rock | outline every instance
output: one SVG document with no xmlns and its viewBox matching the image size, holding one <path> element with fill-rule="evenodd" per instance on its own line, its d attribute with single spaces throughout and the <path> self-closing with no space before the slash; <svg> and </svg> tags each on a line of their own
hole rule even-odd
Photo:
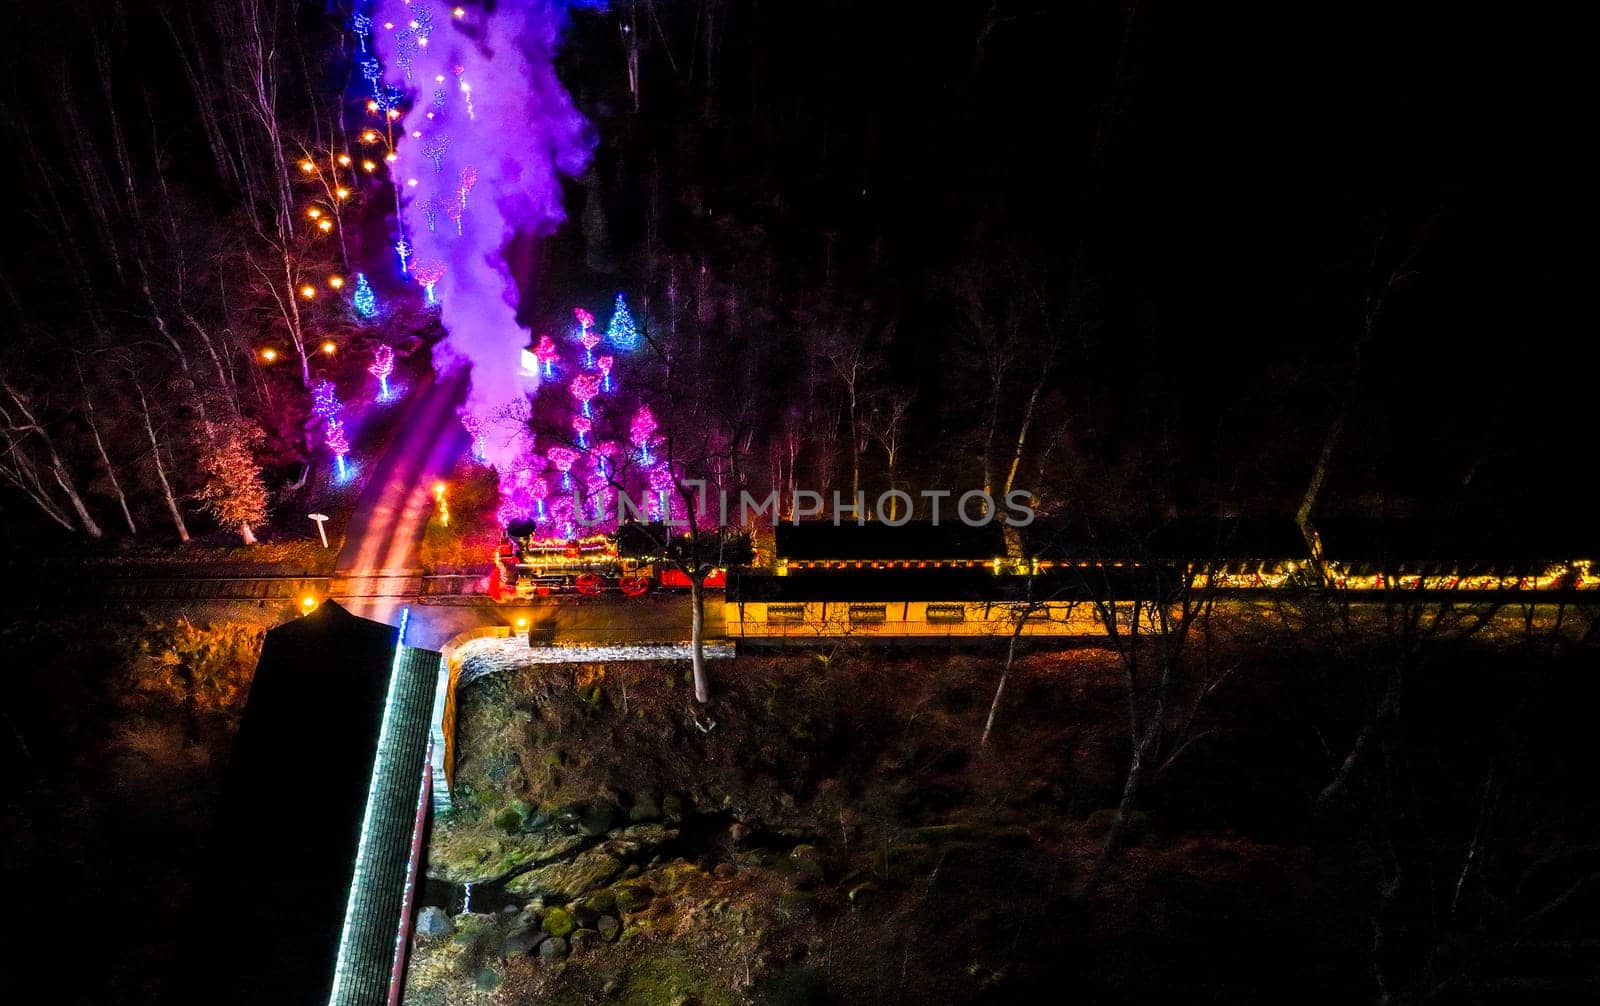
<svg viewBox="0 0 1600 1006">
<path fill-rule="evenodd" d="M 635 798 L 633 803 L 628 812 L 628 820 L 632 822 L 649 821 L 659 818 L 662 812 L 661 807 L 654 794 L 649 791 L 641 791 Z"/>
<path fill-rule="evenodd" d="M 720 880 L 725 880 L 732 879 L 737 873 L 737 869 L 730 863 L 724 862 L 718 864 L 713 871 L 713 875 Z"/>
<path fill-rule="evenodd" d="M 518 876 L 507 885 L 507 890 L 515 894 L 557 896 L 566 900 L 574 900 L 589 891 L 602 886 L 621 872 L 623 867 L 619 860 L 603 850 L 593 849 L 564 862 L 551 863 Z"/>
<path fill-rule="evenodd" d="M 512 931 L 506 938 L 504 942 L 504 956 L 509 957 L 531 954 L 549 935 L 535 926 L 522 926 Z"/>
<path fill-rule="evenodd" d="M 661 814 L 668 822 L 681 822 L 685 810 L 683 801 L 678 795 L 668 794 L 661 800 Z"/>
<path fill-rule="evenodd" d="M 579 928 L 573 932 L 570 938 L 571 948 L 576 952 L 593 946 L 599 943 L 600 935 L 597 930 L 590 928 Z"/>
<path fill-rule="evenodd" d="M 571 914 L 564 909 L 555 906 L 547 910 L 542 921 L 542 929 L 554 937 L 567 937 L 576 927 L 576 923 Z"/>
<path fill-rule="evenodd" d="M 599 804 L 591 806 L 584 811 L 578 822 L 578 832 L 585 837 L 595 837 L 606 834 L 612 827 L 616 814 L 616 808 L 609 804 Z"/>
<path fill-rule="evenodd" d="M 821 860 L 821 852 L 814 844 L 802 843 L 794 847 L 789 854 L 793 860 L 817 862 Z"/>
<path fill-rule="evenodd" d="M 613 915 L 600 915 L 596 922 L 596 929 L 600 936 L 609 941 L 615 941 L 620 934 L 621 930 L 620 920 Z"/>
<path fill-rule="evenodd" d="M 538 955 L 542 961 L 553 961 L 565 957 L 569 951 L 569 946 L 566 939 L 558 937 L 553 937 L 541 943 L 538 949 Z"/>
<path fill-rule="evenodd" d="M 419 935 L 436 938 L 449 935 L 453 929 L 453 924 L 443 909 L 432 906 L 427 906 L 419 913 L 416 930 Z"/>
<path fill-rule="evenodd" d="M 595 892 L 579 900 L 574 907 L 579 911 L 588 912 L 598 915 L 615 913 L 617 902 L 615 894 L 607 890 Z"/>
<path fill-rule="evenodd" d="M 481 991 L 492 991 L 500 985 L 502 980 L 501 975 L 491 967 L 482 967 L 474 974 L 474 986 Z"/>
<path fill-rule="evenodd" d="M 647 849 L 653 848 L 677 837 L 679 833 L 677 829 L 669 829 L 663 825 L 651 823 L 634 825 L 612 832 L 606 844 L 607 849 L 616 855 L 624 857 L 636 856 Z"/>
<path fill-rule="evenodd" d="M 529 834 L 497 837 L 468 856 L 460 856 L 455 861 L 430 864 L 429 876 L 455 883 L 482 883 L 495 882 L 525 867 L 559 859 L 585 844 L 582 837 L 550 827 L 542 827 Z"/>
<path fill-rule="evenodd" d="M 622 988 L 620 981 L 614 978 L 606 981 L 602 989 L 602 994 L 607 997 L 614 997 Z"/>
<path fill-rule="evenodd" d="M 655 892 L 648 884 L 637 880 L 625 880 L 613 884 L 610 890 L 614 897 L 614 904 L 626 912 L 632 912 L 640 910 L 647 906 L 655 897 Z"/>
<path fill-rule="evenodd" d="M 628 878 L 634 878 L 640 875 L 641 869 L 638 864 L 630 864 L 625 870 L 623 875 Z"/>
</svg>

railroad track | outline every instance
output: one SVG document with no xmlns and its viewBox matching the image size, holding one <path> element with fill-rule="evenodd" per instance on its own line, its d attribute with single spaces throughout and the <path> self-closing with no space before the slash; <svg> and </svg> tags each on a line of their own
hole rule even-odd
<svg viewBox="0 0 1600 1006">
<path fill-rule="evenodd" d="M 293 601 L 308 596 L 346 600 L 392 597 L 470 597 L 484 595 L 483 577 L 468 575 L 422 575 L 413 572 L 381 572 L 331 576 L 276 575 L 243 577 L 133 577 L 104 579 L 91 588 L 92 595 L 105 600 L 188 600 Z"/>
</svg>

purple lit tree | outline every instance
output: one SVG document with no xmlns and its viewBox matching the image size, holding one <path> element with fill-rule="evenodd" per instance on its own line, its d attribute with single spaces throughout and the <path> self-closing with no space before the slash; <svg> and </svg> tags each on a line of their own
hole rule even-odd
<svg viewBox="0 0 1600 1006">
<path fill-rule="evenodd" d="M 667 465 L 664 464 L 649 470 L 649 486 L 656 495 L 652 501 L 652 519 L 664 520 L 671 516 L 669 494 L 675 484 L 672 474 Z"/>
<path fill-rule="evenodd" d="M 469 412 L 462 411 L 460 415 L 460 421 L 471 439 L 471 452 L 475 461 L 482 462 L 486 459 L 486 438 L 479 420 Z"/>
<path fill-rule="evenodd" d="M 579 456 L 577 451 L 563 446 L 553 446 L 546 451 L 546 455 L 552 465 L 561 473 L 563 489 L 571 489 L 571 478 L 570 473 L 573 465 Z"/>
<path fill-rule="evenodd" d="M 545 501 L 549 494 L 549 486 L 547 480 L 542 477 L 533 478 L 529 486 L 528 493 L 533 505 L 535 518 L 543 521 L 546 517 L 546 505 Z"/>
<path fill-rule="evenodd" d="M 394 354 L 392 348 L 385 344 L 379 344 L 374 351 L 373 361 L 368 368 L 369 373 L 377 377 L 380 384 L 380 390 L 379 401 L 387 401 L 391 398 L 388 380 L 394 368 Z"/>
<path fill-rule="evenodd" d="M 459 196 L 462 207 L 466 207 L 469 194 L 478 181 L 478 172 L 475 166 L 469 166 L 463 168 L 460 174 Z"/>
<path fill-rule="evenodd" d="M 312 388 L 312 410 L 314 414 L 326 421 L 333 421 L 342 413 L 343 405 L 337 395 L 333 382 L 329 380 L 321 380 Z"/>
</svg>

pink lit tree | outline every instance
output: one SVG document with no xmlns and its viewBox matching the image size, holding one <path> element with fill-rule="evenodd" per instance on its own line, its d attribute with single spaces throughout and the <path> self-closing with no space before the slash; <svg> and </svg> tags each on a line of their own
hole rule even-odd
<svg viewBox="0 0 1600 1006">
<path fill-rule="evenodd" d="M 376 377 L 380 384 L 380 392 L 379 401 L 387 401 L 391 398 L 388 380 L 394 368 L 394 354 L 392 348 L 385 344 L 380 344 L 374 351 L 373 361 L 367 371 Z"/>
<path fill-rule="evenodd" d="M 425 289 L 425 302 L 427 306 L 436 306 L 438 302 L 435 295 L 435 284 L 445 276 L 446 268 L 442 261 L 434 259 L 417 262 L 413 265 L 411 271 L 414 278 Z"/>
<path fill-rule="evenodd" d="M 461 422 L 471 438 L 471 450 L 473 458 L 481 463 L 486 457 L 486 437 L 482 429 L 481 422 L 470 413 L 463 411 L 460 415 Z"/>
<path fill-rule="evenodd" d="M 654 464 L 651 449 L 653 435 L 657 428 L 657 423 L 648 405 L 640 407 L 630 425 L 630 440 L 638 450 L 641 464 L 647 465 Z"/>
<path fill-rule="evenodd" d="M 533 505 L 535 518 L 542 521 L 546 518 L 546 499 L 549 494 L 549 486 L 547 480 L 542 477 L 533 478 L 529 486 L 528 493 Z"/>
<path fill-rule="evenodd" d="M 551 337 L 547 334 L 542 334 L 533 352 L 542 365 L 544 377 L 554 377 L 553 363 L 559 358 L 559 353 Z"/>
<path fill-rule="evenodd" d="M 574 398 L 580 402 L 583 416 L 592 418 L 590 401 L 600 393 L 600 381 L 596 375 L 589 373 L 581 373 L 569 384 L 569 389 Z"/>
<path fill-rule="evenodd" d="M 651 519 L 666 520 L 671 514 L 669 494 L 675 484 L 672 474 L 667 465 L 664 464 L 649 470 L 649 485 L 655 495 L 652 501 Z"/>
<path fill-rule="evenodd" d="M 608 354 L 596 358 L 596 364 L 602 375 L 602 392 L 608 392 L 612 391 L 611 378 L 611 373 L 614 363 L 614 358 Z"/>
<path fill-rule="evenodd" d="M 579 323 L 578 341 L 585 347 L 585 368 L 594 366 L 592 350 L 600 342 L 600 336 L 595 330 L 595 320 L 591 313 L 582 308 L 575 308 L 574 313 Z"/>
<path fill-rule="evenodd" d="M 553 467 L 562 474 L 562 488 L 571 489 L 571 477 L 570 473 L 573 465 L 579 456 L 578 452 L 564 446 L 553 446 L 546 451 L 546 455 Z"/>
<path fill-rule="evenodd" d="M 579 447 L 588 448 L 587 436 L 592 428 L 592 421 L 589 417 L 582 415 L 576 415 L 571 419 L 571 424 L 576 436 Z"/>
</svg>

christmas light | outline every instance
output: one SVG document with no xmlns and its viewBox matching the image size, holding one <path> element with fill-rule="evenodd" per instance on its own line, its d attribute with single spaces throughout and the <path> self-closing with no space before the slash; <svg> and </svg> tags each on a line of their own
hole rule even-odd
<svg viewBox="0 0 1600 1006">
<path fill-rule="evenodd" d="M 445 214 L 455 223 L 458 235 L 463 234 L 461 221 L 464 213 L 464 207 L 460 199 L 455 199 L 447 202 L 445 208 Z"/>
<path fill-rule="evenodd" d="M 578 445 L 583 448 L 588 448 L 587 436 L 592 428 L 592 420 L 588 417 L 581 415 L 572 417 L 571 424 L 576 434 Z"/>
<path fill-rule="evenodd" d="M 564 446 L 553 446 L 546 451 L 546 455 L 552 465 L 561 473 L 563 489 L 571 489 L 571 468 L 579 456 L 577 452 Z"/>
<path fill-rule="evenodd" d="M 377 100 L 369 100 L 366 104 L 366 108 L 369 113 L 375 113 L 380 110 L 380 106 Z"/>
<path fill-rule="evenodd" d="M 548 334 L 542 334 L 533 352 L 543 366 L 543 377 L 554 377 L 553 363 L 559 356 L 558 350 Z"/>
<path fill-rule="evenodd" d="M 351 194 L 349 189 L 342 187 L 340 187 L 335 189 L 334 193 L 337 199 L 343 200 L 348 198 Z"/>
<path fill-rule="evenodd" d="M 638 342 L 639 334 L 633 318 L 626 305 L 623 295 L 619 293 L 615 297 L 614 310 L 607 329 L 607 338 L 617 348 L 627 350 L 635 348 Z"/>
<path fill-rule="evenodd" d="M 569 389 L 574 398 L 581 402 L 582 416 L 592 418 L 590 400 L 599 394 L 599 379 L 591 373 L 580 373 L 570 382 Z"/>
<path fill-rule="evenodd" d="M 326 355 L 330 356 L 335 354 L 337 350 L 337 346 L 332 340 L 326 340 L 321 345 L 321 351 Z"/>
<path fill-rule="evenodd" d="M 336 158 L 338 165 L 348 167 L 351 163 L 351 159 L 349 155 L 345 154 L 341 154 Z"/>
<path fill-rule="evenodd" d="M 381 69 L 379 61 L 372 57 L 366 57 L 357 62 L 363 77 L 371 84 L 375 98 L 380 95 L 379 82 L 381 75 Z"/>
<path fill-rule="evenodd" d="M 614 363 L 614 358 L 609 355 L 604 355 L 596 358 L 596 364 L 602 375 L 602 392 L 611 392 L 611 373 Z"/>
<path fill-rule="evenodd" d="M 367 51 L 367 45 L 372 29 L 372 20 L 369 15 L 357 14 L 352 17 L 351 26 L 353 33 L 357 35 L 359 48 L 363 52 Z"/>
<path fill-rule="evenodd" d="M 532 479 L 528 489 L 529 496 L 533 500 L 536 517 L 542 521 L 546 516 L 545 498 L 549 495 L 549 487 L 547 481 L 542 477 Z"/>
<path fill-rule="evenodd" d="M 322 212 L 319 208 L 313 207 L 307 210 L 308 217 L 314 220 L 319 218 L 322 216 Z"/>
<path fill-rule="evenodd" d="M 379 344 L 375 350 L 373 362 L 368 368 L 368 372 L 377 377 L 380 383 L 380 401 L 387 401 L 390 397 L 390 389 L 388 383 L 388 379 L 394 368 L 394 356 L 392 348 L 385 344 Z M 365 276 L 360 276 L 361 283 L 365 285 Z"/>
<path fill-rule="evenodd" d="M 421 201 L 421 206 L 423 211 L 427 227 L 430 233 L 435 232 L 436 228 L 436 220 L 438 209 L 438 201 L 431 196 Z"/>
<path fill-rule="evenodd" d="M 651 437 L 657 428 L 657 424 L 648 406 L 641 406 L 630 425 L 630 440 L 639 449 L 641 463 L 648 465 L 653 463 L 651 448 Z"/>
<path fill-rule="evenodd" d="M 338 472 L 338 479 L 341 483 L 347 479 L 348 473 L 345 458 L 349 452 L 350 448 L 342 422 L 336 419 L 329 419 L 326 428 L 325 443 L 335 456 Z"/>
<path fill-rule="evenodd" d="M 362 168 L 369 173 L 376 171 L 376 163 L 370 160 L 364 160 L 362 163 Z"/>
<path fill-rule="evenodd" d="M 379 134 L 374 130 L 368 129 L 363 132 L 361 137 L 364 142 L 371 143 L 376 143 L 379 138 Z M 376 110 L 376 102 L 371 102 L 369 110 Z"/>
<path fill-rule="evenodd" d="M 300 167 L 303 172 L 309 174 L 315 171 L 315 164 L 309 160 L 300 162 Z"/>
<path fill-rule="evenodd" d="M 434 288 L 436 283 L 445 276 L 446 268 L 441 260 L 433 259 L 417 263 L 412 270 L 415 280 L 425 288 L 425 304 L 430 307 L 437 305 Z"/>
<path fill-rule="evenodd" d="M 352 295 L 352 304 L 359 317 L 366 319 L 372 319 L 377 314 L 377 306 L 374 292 L 364 273 L 357 273 L 355 290 Z M 388 347 L 382 347 L 385 351 Z"/>
<path fill-rule="evenodd" d="M 650 487 L 656 494 L 657 512 L 653 515 L 659 519 L 665 519 L 670 513 L 670 507 L 668 492 L 674 485 L 674 480 L 666 465 L 651 469 L 649 476 Z"/>
<path fill-rule="evenodd" d="M 433 161 L 437 173 L 442 170 L 442 160 L 450 147 L 450 139 L 448 135 L 442 134 L 437 134 L 429 138 L 423 149 L 423 153 Z"/>
<path fill-rule="evenodd" d="M 462 169 L 460 176 L 460 183 L 459 190 L 461 203 L 464 209 L 467 204 L 467 196 L 475 185 L 478 179 L 478 172 L 476 167 L 470 165 Z"/>
<path fill-rule="evenodd" d="M 314 385 L 312 391 L 312 410 L 314 414 L 325 420 L 334 420 L 342 413 L 343 405 L 337 396 L 335 386 L 331 380 L 321 380 Z"/>
<path fill-rule="evenodd" d="M 328 280 L 329 287 L 335 290 L 340 290 L 345 284 L 345 280 L 341 277 L 336 275 L 330 277 Z"/>
<path fill-rule="evenodd" d="M 394 246 L 400 260 L 402 275 L 407 274 L 409 269 L 409 261 L 413 251 L 411 244 L 403 238 L 396 242 Z"/>
<path fill-rule="evenodd" d="M 275 349 L 270 348 L 266 348 L 261 351 L 260 356 L 261 360 L 265 363 L 270 364 L 276 361 L 278 355 Z"/>
<path fill-rule="evenodd" d="M 310 300 L 315 298 L 317 290 L 313 285 L 307 284 L 301 287 L 299 292 L 304 299 Z"/>
<path fill-rule="evenodd" d="M 329 219 L 322 219 L 318 221 L 317 226 L 319 230 L 325 233 L 331 232 L 334 226 L 333 221 Z"/>
<path fill-rule="evenodd" d="M 465 17 L 465 12 L 464 8 L 458 6 L 453 9 L 452 13 L 454 17 L 459 18 Z"/>
</svg>

